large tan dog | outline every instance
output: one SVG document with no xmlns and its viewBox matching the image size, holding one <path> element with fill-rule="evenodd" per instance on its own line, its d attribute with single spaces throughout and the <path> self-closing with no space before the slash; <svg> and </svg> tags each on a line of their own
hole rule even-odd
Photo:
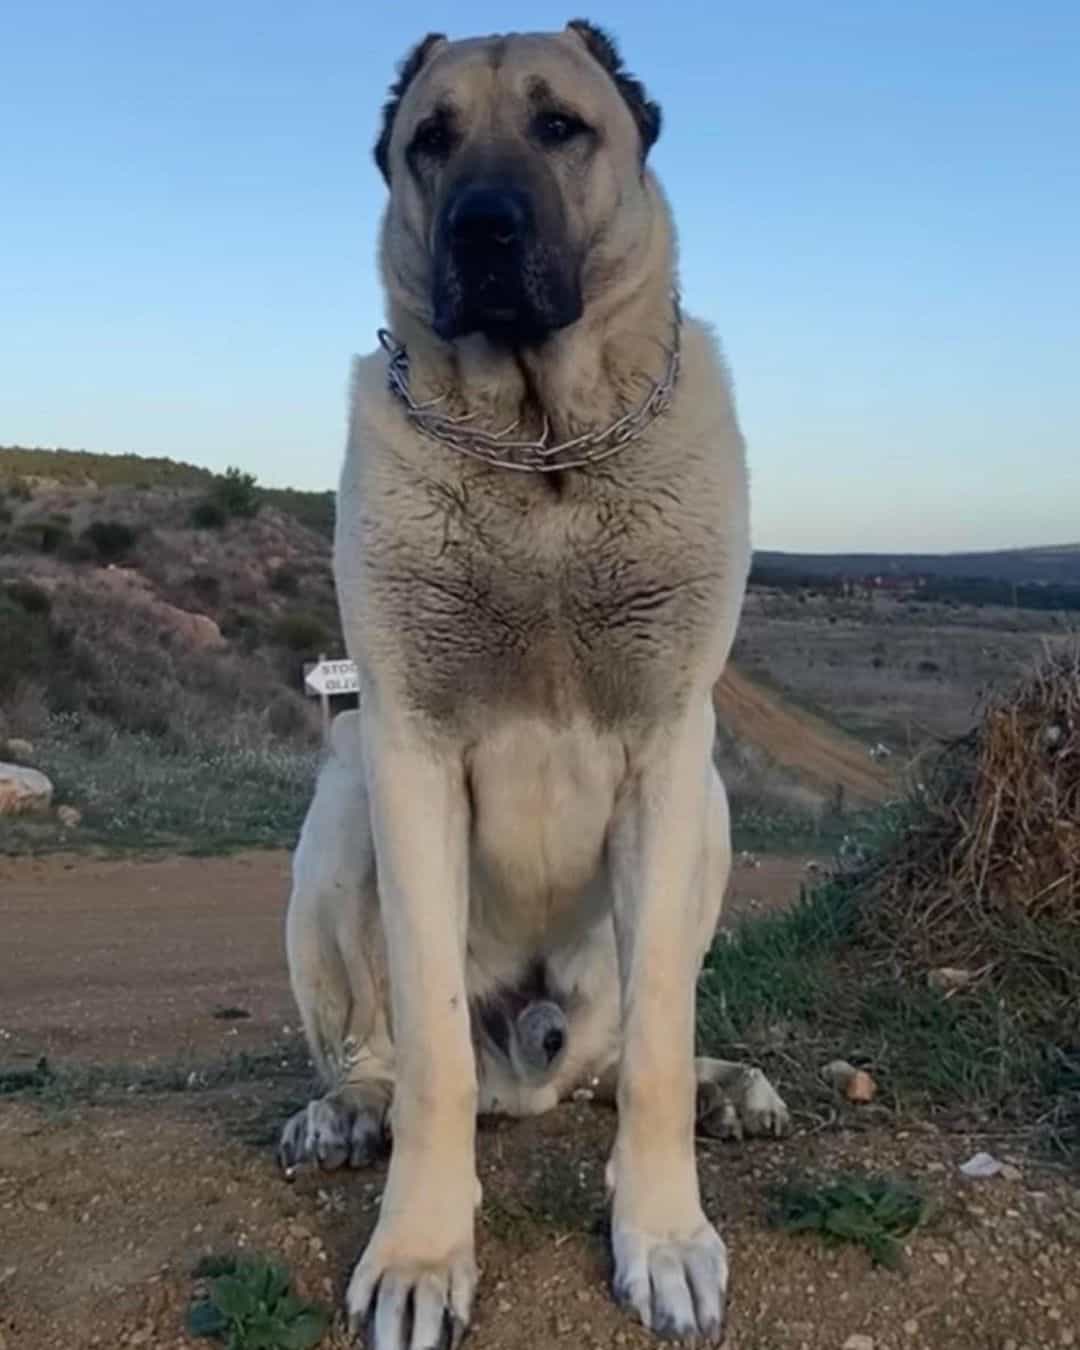
<svg viewBox="0 0 1080 1350">
<path fill-rule="evenodd" d="M 599 30 L 576 21 L 563 32 L 451 42 L 430 36 L 404 62 L 375 155 L 391 189 L 381 252 L 392 336 L 355 367 L 348 447 L 340 490 L 334 564 L 349 652 L 362 671 L 361 711 L 339 717 L 297 852 L 288 922 L 288 965 L 308 1038 L 328 1091 L 286 1124 L 280 1154 L 287 1168 L 309 1157 L 328 1167 L 368 1162 L 392 1124 L 392 1156 L 378 1223 L 347 1290 L 354 1325 L 372 1319 L 375 1350 L 425 1350 L 460 1337 L 475 1293 L 476 1112 L 539 1113 L 584 1084 L 618 1103 L 618 1129 L 609 1164 L 615 1292 L 650 1327 L 666 1335 L 720 1337 L 727 1272 L 726 1248 L 701 1208 L 695 1158 L 695 1094 L 732 1129 L 778 1133 L 786 1110 L 759 1071 L 694 1058 L 695 981 L 725 893 L 730 854 L 727 800 L 712 763 L 712 687 L 726 663 L 750 561 L 744 450 L 723 365 L 704 327 L 679 316 L 669 211 L 646 161 L 660 115 Z"/>
</svg>

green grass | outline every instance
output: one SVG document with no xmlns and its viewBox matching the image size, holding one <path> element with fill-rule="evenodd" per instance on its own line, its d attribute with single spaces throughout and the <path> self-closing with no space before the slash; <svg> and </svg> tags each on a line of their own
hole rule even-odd
<svg viewBox="0 0 1080 1350">
<path fill-rule="evenodd" d="M 293 1294 L 291 1277 L 286 1269 L 260 1256 L 208 1258 L 195 1267 L 194 1277 L 209 1281 L 207 1291 L 193 1299 L 187 1318 L 187 1329 L 192 1336 L 209 1338 L 223 1342 L 227 1350 L 308 1350 L 319 1343 L 330 1323 L 328 1310 Z"/>
<path fill-rule="evenodd" d="M 52 1064 L 44 1055 L 32 1066 L 0 1067 L 0 1097 L 21 1097 L 34 1100 L 46 1108 L 62 1111 L 79 1104 L 126 1101 L 136 1096 L 205 1092 L 246 1083 L 294 1079 L 309 1069 L 305 1048 L 298 1042 L 257 1052 L 243 1052 L 209 1062 L 181 1059 L 149 1064 L 104 1064 L 86 1063 Z"/>
<path fill-rule="evenodd" d="M 817 853 L 826 858 L 837 851 L 845 837 L 861 828 L 867 818 L 866 813 L 827 810 L 819 815 L 778 802 L 771 802 L 755 793 L 744 795 L 733 790 L 731 796 L 732 840 L 734 852 L 789 854 Z"/>
<path fill-rule="evenodd" d="M 894 1267 L 900 1264 L 902 1253 L 901 1239 L 911 1233 L 927 1217 L 927 1201 L 917 1186 L 908 1181 L 886 1176 L 839 1176 L 831 1182 L 791 1181 L 776 1192 L 770 1219 L 774 1226 L 795 1233 L 817 1233 L 829 1243 L 853 1243 L 865 1248 L 874 1263 Z"/>
<path fill-rule="evenodd" d="M 837 879 L 805 894 L 790 911 L 748 919 L 726 939 L 718 940 L 706 960 L 698 989 L 698 1038 L 701 1052 L 728 1058 L 749 1058 L 762 1065 L 796 1109 L 821 1117 L 847 1108 L 820 1076 L 822 1066 L 837 1057 L 868 1066 L 881 1089 L 874 1109 L 860 1108 L 865 1117 L 885 1108 L 901 1114 L 953 1117 L 960 1123 L 1049 1123 L 1062 1147 L 1080 1143 L 1080 1112 L 1074 1083 L 1080 1080 L 1076 1051 L 1061 1024 L 1048 1024 L 1024 987 L 1011 990 L 974 988 L 949 997 L 929 987 L 918 973 L 904 973 L 867 938 L 866 916 L 859 916 L 860 896 L 852 883 Z"/>
<path fill-rule="evenodd" d="M 243 847 L 294 846 L 313 788 L 319 752 L 276 743 L 259 746 L 206 743 L 193 749 L 168 752 L 157 738 L 143 733 L 110 732 L 104 745 L 87 746 L 61 728 L 38 740 L 34 763 L 54 781 L 57 803 L 70 802 L 82 812 L 83 820 L 78 830 L 63 832 L 55 822 L 26 817 L 0 818 L 0 852 L 19 853 L 92 847 L 111 849 L 166 849 L 177 852 L 212 853 Z"/>
</svg>

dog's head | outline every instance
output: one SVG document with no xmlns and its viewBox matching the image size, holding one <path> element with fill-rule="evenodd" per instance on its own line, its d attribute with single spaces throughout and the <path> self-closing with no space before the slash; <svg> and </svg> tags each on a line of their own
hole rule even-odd
<svg viewBox="0 0 1080 1350">
<path fill-rule="evenodd" d="M 650 201 L 645 182 L 645 159 L 660 130 L 660 110 L 626 71 L 610 38 L 589 23 L 575 19 L 563 33 L 493 37 L 451 42 L 436 34 L 425 38 L 404 61 L 387 105 L 374 156 L 392 194 L 382 244 L 384 273 L 394 298 L 448 342 L 478 332 L 507 347 L 533 345 L 579 319 L 590 296 L 615 279 L 650 233 Z"/>
</svg>

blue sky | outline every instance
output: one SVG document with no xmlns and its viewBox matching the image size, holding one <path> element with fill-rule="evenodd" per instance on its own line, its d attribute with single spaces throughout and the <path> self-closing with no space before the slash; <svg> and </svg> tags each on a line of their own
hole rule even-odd
<svg viewBox="0 0 1080 1350">
<path fill-rule="evenodd" d="M 370 348 L 381 314 L 373 245 L 385 191 L 369 156 L 380 105 L 397 58 L 428 29 L 470 33 L 559 27 L 579 11 L 616 31 L 629 64 L 665 107 L 665 128 L 654 161 L 678 214 L 686 306 L 716 324 L 731 362 L 751 459 L 757 546 L 822 550 L 992 547 L 1080 540 L 1080 6 L 1073 0 L 727 0 L 710 8 L 635 0 L 605 10 L 494 0 L 376 6 L 361 0 L 44 3 L 5 6 L 0 22 L 0 442 L 165 454 L 218 468 L 238 462 L 265 482 L 324 489 L 337 482 L 349 355 Z"/>
</svg>

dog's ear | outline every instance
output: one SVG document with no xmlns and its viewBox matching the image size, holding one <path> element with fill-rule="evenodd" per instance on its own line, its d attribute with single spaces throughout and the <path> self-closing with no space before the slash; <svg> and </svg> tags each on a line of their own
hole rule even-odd
<svg viewBox="0 0 1080 1350">
<path fill-rule="evenodd" d="M 660 106 L 649 98 L 642 83 L 626 71 L 614 39 L 606 32 L 588 20 L 574 19 L 567 24 L 567 29 L 578 36 L 592 56 L 609 74 L 630 111 L 638 128 L 641 141 L 641 154 L 643 161 L 660 134 L 662 116 Z"/>
<path fill-rule="evenodd" d="M 384 106 L 381 130 L 374 149 L 375 162 L 388 184 L 390 180 L 389 153 L 390 141 L 396 116 L 402 99 L 409 86 L 423 67 L 434 49 L 446 41 L 445 34 L 430 33 L 415 46 L 398 66 L 398 79 L 390 86 L 389 97 Z"/>
</svg>

